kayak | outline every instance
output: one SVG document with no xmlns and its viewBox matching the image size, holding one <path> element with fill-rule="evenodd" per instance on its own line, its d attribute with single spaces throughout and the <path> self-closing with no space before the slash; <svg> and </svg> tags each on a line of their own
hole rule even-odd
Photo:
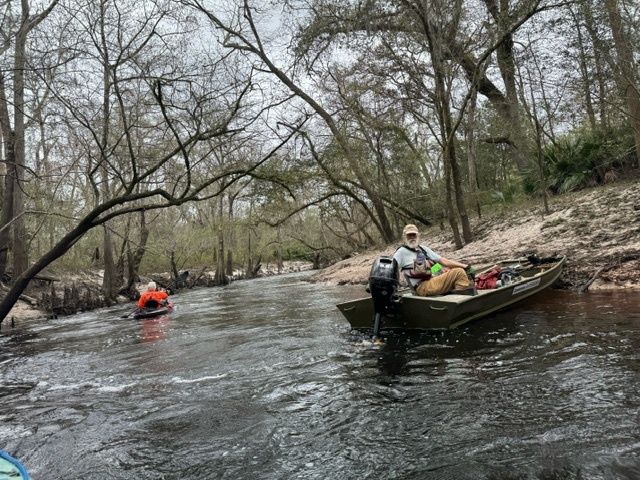
<svg viewBox="0 0 640 480">
<path fill-rule="evenodd" d="M 29 480 L 29 476 L 25 468 L 20 462 L 4 451 L 0 449 L 0 480 Z"/>
<path fill-rule="evenodd" d="M 156 317 L 168 314 L 172 312 L 173 308 L 173 302 L 169 302 L 165 305 L 161 306 L 157 308 L 150 308 L 144 307 L 145 308 L 140 308 L 132 315 L 136 319 L 143 319 Z"/>
</svg>

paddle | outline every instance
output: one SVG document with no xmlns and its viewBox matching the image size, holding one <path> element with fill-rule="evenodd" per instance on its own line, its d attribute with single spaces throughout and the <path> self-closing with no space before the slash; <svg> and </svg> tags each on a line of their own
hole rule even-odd
<svg viewBox="0 0 640 480">
<path fill-rule="evenodd" d="M 119 317 L 122 318 L 127 318 L 138 310 L 138 308 L 137 306 L 134 310 L 126 315 Z"/>
</svg>

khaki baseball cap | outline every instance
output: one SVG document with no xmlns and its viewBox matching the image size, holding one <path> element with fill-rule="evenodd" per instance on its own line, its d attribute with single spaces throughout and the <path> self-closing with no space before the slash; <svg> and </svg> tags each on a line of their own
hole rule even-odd
<svg viewBox="0 0 640 480">
<path fill-rule="evenodd" d="M 405 236 L 408 234 L 412 233 L 419 234 L 418 228 L 413 224 L 408 224 L 404 227 L 403 232 L 403 236 Z"/>
</svg>

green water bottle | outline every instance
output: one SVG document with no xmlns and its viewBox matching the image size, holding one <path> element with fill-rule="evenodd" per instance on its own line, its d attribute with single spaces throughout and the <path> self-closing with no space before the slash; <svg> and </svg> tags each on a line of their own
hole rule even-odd
<svg viewBox="0 0 640 480">
<path fill-rule="evenodd" d="M 444 273 L 444 271 L 442 265 L 438 263 L 435 263 L 431 268 L 432 277 L 433 276 L 437 276 L 442 273 Z"/>
</svg>

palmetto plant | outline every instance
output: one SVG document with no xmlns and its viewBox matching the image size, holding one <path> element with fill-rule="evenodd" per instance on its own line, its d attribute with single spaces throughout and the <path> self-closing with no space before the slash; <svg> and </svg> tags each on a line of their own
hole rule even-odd
<svg viewBox="0 0 640 480">
<path fill-rule="evenodd" d="M 632 150 L 629 149 L 629 142 L 626 135 L 622 134 L 618 135 L 613 134 L 605 135 L 588 132 L 569 135 L 554 145 L 547 148 L 544 153 L 544 166 L 549 188 L 554 193 L 564 193 L 604 183 L 609 180 L 616 177 L 615 171 L 626 168 L 633 160 Z"/>
</svg>

